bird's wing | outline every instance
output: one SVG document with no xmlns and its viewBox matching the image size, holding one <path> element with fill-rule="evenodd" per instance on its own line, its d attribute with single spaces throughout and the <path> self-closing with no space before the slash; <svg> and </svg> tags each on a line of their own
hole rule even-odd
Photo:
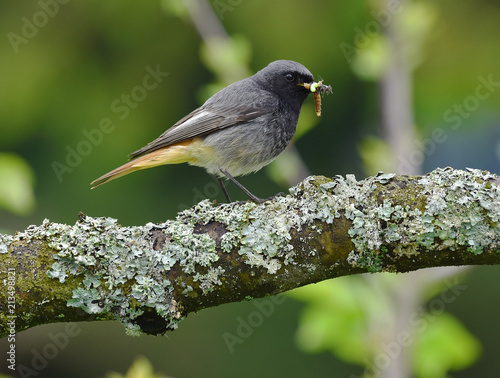
<svg viewBox="0 0 500 378">
<path fill-rule="evenodd" d="M 277 105 L 278 100 L 264 91 L 257 91 L 245 94 L 240 92 L 238 96 L 229 98 L 225 98 L 227 92 L 223 90 L 212 97 L 202 106 L 189 114 L 180 120 L 156 139 L 144 147 L 130 154 L 130 160 L 158 149 L 197 137 L 247 121 L 251 120 L 268 113 L 273 112 Z"/>
</svg>

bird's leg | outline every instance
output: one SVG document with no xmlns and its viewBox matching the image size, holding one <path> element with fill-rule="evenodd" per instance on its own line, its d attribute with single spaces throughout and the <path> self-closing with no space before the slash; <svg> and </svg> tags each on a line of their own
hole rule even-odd
<svg viewBox="0 0 500 378">
<path fill-rule="evenodd" d="M 226 189 L 221 177 L 217 177 L 218 182 L 229 204 L 230 203 L 232 202 Z"/>
<path fill-rule="evenodd" d="M 269 199 L 273 198 L 273 197 L 266 199 L 261 199 L 255 196 L 240 183 L 231 175 L 225 170 L 221 169 L 221 172 L 229 179 L 239 187 L 253 202 L 260 204 L 268 200 Z M 219 182 L 220 182 L 226 195 L 226 196 L 230 202 L 229 198 L 220 178 L 219 177 Z"/>
</svg>

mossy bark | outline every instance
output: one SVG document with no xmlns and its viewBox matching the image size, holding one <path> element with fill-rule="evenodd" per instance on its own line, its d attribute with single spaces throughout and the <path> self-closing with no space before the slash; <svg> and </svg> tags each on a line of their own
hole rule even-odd
<svg viewBox="0 0 500 378">
<path fill-rule="evenodd" d="M 14 236 L 0 235 L 0 273 L 5 286 L 0 293 L 0 334 L 4 336 L 36 325 L 54 322 L 120 319 L 129 334 L 162 334 L 177 327 L 177 323 L 191 312 L 225 303 L 277 294 L 304 285 L 339 276 L 368 272 L 405 272 L 435 266 L 500 264 L 500 193 L 498 176 L 478 170 L 461 171 L 448 168 L 436 170 L 424 176 L 398 176 L 384 173 L 358 182 L 352 175 L 342 178 L 310 177 L 290 190 L 290 195 L 276 198 L 263 204 L 241 203 L 215 205 L 206 200 L 179 214 L 175 220 L 135 227 L 122 227 L 112 218 L 94 218 L 81 214 L 74 226 L 52 223 L 46 220 L 41 226 L 32 226 Z"/>
</svg>

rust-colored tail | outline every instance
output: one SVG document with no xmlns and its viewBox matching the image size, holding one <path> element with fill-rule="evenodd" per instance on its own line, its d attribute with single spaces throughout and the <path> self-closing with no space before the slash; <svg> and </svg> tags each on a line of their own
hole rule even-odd
<svg viewBox="0 0 500 378">
<path fill-rule="evenodd" d="M 185 147 L 191 144 L 192 140 L 190 140 L 159 149 L 137 158 L 111 171 L 91 182 L 91 190 L 110 181 L 139 170 L 145 169 L 167 164 L 175 164 L 193 161 L 193 158 L 190 150 Z"/>
<path fill-rule="evenodd" d="M 110 181 L 128 174 L 138 170 L 148 168 L 145 166 L 141 167 L 143 168 L 135 167 L 136 161 L 134 160 L 115 169 L 109 172 L 95 180 L 91 182 L 91 189 L 95 188 Z"/>
</svg>

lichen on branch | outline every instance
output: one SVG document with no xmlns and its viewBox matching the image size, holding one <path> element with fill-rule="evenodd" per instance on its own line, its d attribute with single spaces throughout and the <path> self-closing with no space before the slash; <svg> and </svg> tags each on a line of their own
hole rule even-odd
<svg viewBox="0 0 500 378">
<path fill-rule="evenodd" d="M 249 202 L 217 205 L 205 200 L 164 223 L 122 228 L 113 218 L 93 218 L 82 213 L 74 226 L 45 221 L 13 236 L 0 235 L 0 270 L 3 274 L 9 269 L 16 274 L 15 313 L 17 330 L 51 322 L 120 319 L 129 334 L 161 334 L 174 329 L 188 313 L 220 304 L 272 295 L 311 283 L 344 275 L 367 272 L 404 272 L 432 266 L 499 263 L 500 227 L 500 191 L 497 176 L 478 170 L 463 171 L 448 168 L 436 170 L 424 176 L 401 176 L 382 174 L 359 181 L 352 176 L 329 178 L 318 176 L 308 178 L 290 190 L 290 194 L 261 204 Z M 6 298 L 0 298 L 1 334 L 7 334 L 9 315 Z"/>
</svg>

